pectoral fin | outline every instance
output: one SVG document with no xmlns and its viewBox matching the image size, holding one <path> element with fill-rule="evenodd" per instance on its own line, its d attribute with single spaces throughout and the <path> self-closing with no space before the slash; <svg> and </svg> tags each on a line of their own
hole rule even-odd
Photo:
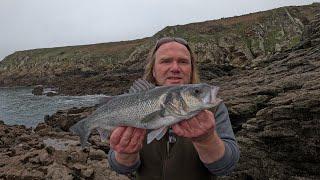
<svg viewBox="0 0 320 180">
<path fill-rule="evenodd" d="M 140 121 L 142 122 L 140 123 L 145 123 L 156 120 L 157 119 L 162 118 L 163 116 L 164 109 L 163 109 L 156 111 L 148 115 Z"/>
<path fill-rule="evenodd" d="M 160 140 L 165 134 L 167 130 L 167 127 L 165 126 L 163 127 L 162 127 L 158 129 L 156 129 L 150 132 L 147 136 L 147 144 L 151 143 L 154 139 Z"/>
</svg>

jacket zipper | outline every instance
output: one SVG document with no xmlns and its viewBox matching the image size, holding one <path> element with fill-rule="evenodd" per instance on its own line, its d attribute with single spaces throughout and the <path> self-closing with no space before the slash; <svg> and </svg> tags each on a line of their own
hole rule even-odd
<svg viewBox="0 0 320 180">
<path fill-rule="evenodd" d="M 167 162 L 169 158 L 170 152 L 170 148 L 171 144 L 175 143 L 176 142 L 176 138 L 174 134 L 173 135 L 173 130 L 170 128 L 169 127 L 167 134 L 168 132 L 168 140 L 166 140 L 166 149 L 163 165 L 163 180 L 167 179 L 166 178 L 166 174 Z"/>
<path fill-rule="evenodd" d="M 169 150 L 170 146 L 169 141 L 166 140 L 165 143 L 166 144 L 164 157 L 163 162 L 163 180 L 166 180 L 166 174 L 167 162 L 169 155 Z"/>
</svg>

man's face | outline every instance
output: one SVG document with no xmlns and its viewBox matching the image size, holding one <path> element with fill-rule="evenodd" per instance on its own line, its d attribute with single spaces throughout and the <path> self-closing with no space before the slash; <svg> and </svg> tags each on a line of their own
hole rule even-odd
<svg viewBox="0 0 320 180">
<path fill-rule="evenodd" d="M 183 45 L 179 43 L 175 42 L 170 42 L 164 44 L 159 47 L 155 54 L 155 62 L 153 70 L 153 75 L 156 81 L 157 85 L 167 85 L 182 84 L 186 84 L 190 83 L 191 79 L 192 68 L 191 63 L 191 57 L 189 52 L 187 48 Z"/>
</svg>

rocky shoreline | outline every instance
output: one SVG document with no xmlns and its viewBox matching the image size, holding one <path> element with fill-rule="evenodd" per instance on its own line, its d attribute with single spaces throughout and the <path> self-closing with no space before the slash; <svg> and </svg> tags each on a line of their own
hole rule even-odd
<svg viewBox="0 0 320 180">
<path fill-rule="evenodd" d="M 228 65 L 218 65 L 210 61 L 204 61 L 200 63 L 201 76 L 204 81 L 221 87 L 219 95 L 227 105 L 230 114 L 231 120 L 241 151 L 240 161 L 234 172 L 228 176 L 217 178 L 221 179 L 320 179 L 320 130 L 320 19 L 320 11 L 310 23 L 306 25 L 301 39 L 298 44 L 290 48 L 266 55 L 254 58 L 251 63 L 243 67 L 235 67 Z M 51 116 L 45 116 L 45 123 L 40 123 L 34 130 L 23 126 L 9 126 L 0 121 L 0 179 L 130 179 L 131 177 L 119 175 L 110 170 L 106 157 L 109 148 L 107 144 L 101 143 L 97 133 L 93 133 L 89 140 L 92 145 L 89 149 L 81 150 L 79 144 L 78 137 L 71 135 L 67 130 L 72 124 L 91 113 L 97 107 L 75 108 L 58 112 Z M 125 91 L 133 80 L 139 77 L 142 73 L 139 62 L 136 69 L 121 69 L 111 74 L 106 73 L 98 77 L 88 85 L 96 92 L 110 92 L 114 94 Z M 83 90 L 71 83 L 72 92 Z M 79 81 L 85 84 L 88 80 L 79 77 Z M 115 84 L 121 85 L 121 88 L 114 88 Z M 68 83 L 68 79 L 64 83 Z M 92 92 L 87 89 L 85 91 Z"/>
<path fill-rule="evenodd" d="M 64 130 L 68 125 L 65 124 L 66 120 L 75 119 L 79 120 L 85 116 L 95 108 L 92 108 L 75 108 L 65 111 L 59 111 L 48 119 L 45 123 L 41 123 L 34 129 L 19 125 L 9 126 L 0 121 L 0 179 L 105 179 L 126 180 L 130 179 L 129 176 L 119 175 L 110 169 L 107 159 L 107 153 L 109 149 L 108 145 L 100 142 L 100 137 L 94 132 L 88 141 L 92 144 L 89 148 L 81 149 L 78 137 Z"/>
</svg>

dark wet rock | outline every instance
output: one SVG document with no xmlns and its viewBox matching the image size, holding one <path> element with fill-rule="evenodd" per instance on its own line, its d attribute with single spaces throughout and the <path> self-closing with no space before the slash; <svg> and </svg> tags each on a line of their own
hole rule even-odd
<svg viewBox="0 0 320 180">
<path fill-rule="evenodd" d="M 37 95 L 43 95 L 44 89 L 43 85 L 37 85 L 37 87 L 36 85 L 32 91 L 32 94 Z"/>
<path fill-rule="evenodd" d="M 52 127 L 45 123 L 39 123 L 34 129 L 35 132 L 50 131 L 52 130 Z"/>
<path fill-rule="evenodd" d="M 100 150 L 90 149 L 89 156 L 90 159 L 95 160 L 102 160 L 107 158 L 107 154 L 102 150 Z"/>
<path fill-rule="evenodd" d="M 58 129 L 60 129 L 64 131 L 69 131 L 69 128 L 74 124 L 80 120 L 86 117 L 94 111 L 95 107 L 88 107 L 76 108 L 77 107 L 67 110 L 61 110 L 57 112 L 51 116 L 46 116 L 45 119 L 45 123 L 53 128 Z"/>
<path fill-rule="evenodd" d="M 55 150 L 56 149 L 51 146 L 46 146 L 46 148 L 45 148 L 48 154 L 49 153 L 51 156 L 54 152 Z"/>
<path fill-rule="evenodd" d="M 91 179 L 94 174 L 94 170 L 93 169 L 82 164 L 76 163 L 72 166 L 72 168 L 74 171 L 75 172 L 74 176 L 85 178 L 90 178 L 91 176 Z"/>
<path fill-rule="evenodd" d="M 88 154 L 82 151 L 74 151 L 72 152 L 68 155 L 66 160 L 70 163 L 79 162 L 85 163 L 87 161 L 88 155 Z"/>
</svg>

